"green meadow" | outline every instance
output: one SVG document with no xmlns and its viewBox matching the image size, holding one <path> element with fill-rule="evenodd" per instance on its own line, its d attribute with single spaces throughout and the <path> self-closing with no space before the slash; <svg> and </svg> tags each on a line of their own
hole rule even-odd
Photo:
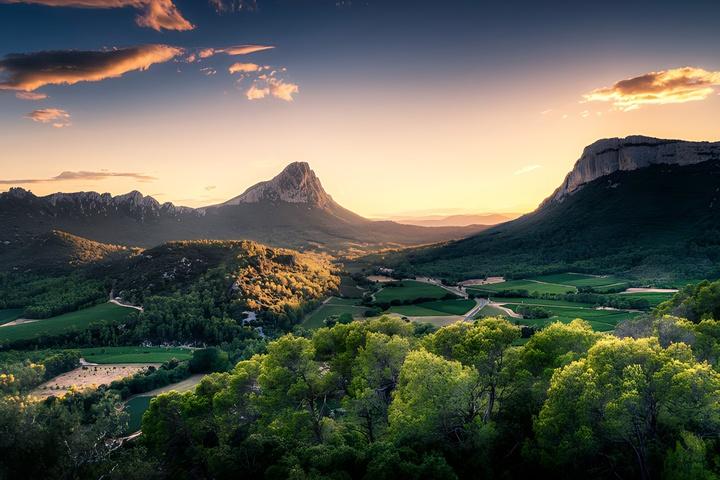
<svg viewBox="0 0 720 480">
<path fill-rule="evenodd" d="M 43 336 L 51 336 L 84 329 L 93 324 L 120 322 L 136 314 L 135 310 L 118 306 L 110 303 L 106 303 L 53 317 L 13 326 L 0 327 L 0 342 L 8 342 L 31 339 Z"/>
<path fill-rule="evenodd" d="M 391 306 L 386 313 L 396 313 L 405 316 L 437 316 L 464 315 L 474 307 L 475 303 L 473 300 L 460 299 L 456 300 L 442 300 L 409 305 Z"/>
<path fill-rule="evenodd" d="M 331 297 L 329 301 L 307 315 L 304 319 L 301 325 L 306 328 L 313 329 L 324 327 L 324 320 L 329 317 L 336 315 L 341 315 L 347 313 L 353 315 L 354 318 L 361 317 L 368 308 L 357 304 L 359 300 L 349 299 L 345 299 L 337 297 Z"/>
<path fill-rule="evenodd" d="M 192 357 L 192 350 L 188 348 L 178 347 L 98 347 L 94 348 L 87 348 L 81 349 L 81 354 L 86 361 L 93 363 L 103 364 L 126 363 L 163 363 L 174 358 L 178 360 L 186 360 Z"/>
</svg>

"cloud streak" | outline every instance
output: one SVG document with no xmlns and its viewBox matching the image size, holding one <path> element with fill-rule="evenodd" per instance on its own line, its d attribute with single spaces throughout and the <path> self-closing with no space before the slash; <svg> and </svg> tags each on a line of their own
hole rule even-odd
<svg viewBox="0 0 720 480">
<path fill-rule="evenodd" d="M 525 166 L 514 172 L 514 175 L 521 175 L 529 173 L 538 169 L 541 168 L 541 165 L 533 164 L 535 165 L 531 165 Z"/>
<path fill-rule="evenodd" d="M 136 23 L 140 26 L 150 28 L 157 31 L 167 30 L 185 31 L 195 29 L 194 25 L 185 19 L 172 0 L 0 0 L 0 4 L 33 4 L 54 7 L 61 7 L 95 9 L 107 9 L 131 7 L 141 11 L 136 18 Z"/>
<path fill-rule="evenodd" d="M 44 109 L 38 109 L 31 112 L 26 115 L 27 118 L 35 122 L 46 124 L 52 124 L 53 127 L 58 128 L 63 128 L 71 125 L 70 120 L 71 115 L 64 110 L 55 108 L 48 108 Z"/>
<path fill-rule="evenodd" d="M 41 93 L 22 91 L 16 93 L 16 98 L 23 100 L 33 101 L 37 101 L 47 99 L 48 95 Z"/>
<path fill-rule="evenodd" d="M 228 70 L 230 74 L 239 73 L 248 73 L 255 72 L 259 71 L 261 67 L 259 65 L 252 63 L 244 63 L 238 62 L 231 65 Z"/>
<path fill-rule="evenodd" d="M 84 171 L 65 171 L 53 177 L 42 179 L 0 179 L 0 184 L 5 185 L 21 185 L 58 182 L 67 181 L 84 181 L 101 180 L 119 177 L 129 178 L 143 182 L 158 180 L 154 177 L 134 172 Z"/>
<path fill-rule="evenodd" d="M 96 51 L 79 51 L 75 50 L 59 51 L 44 51 L 26 54 L 7 54 L 0 62 L 0 90 L 18 90 L 30 92 L 46 85 L 70 85 L 82 82 L 95 82 L 110 78 L 117 78 L 131 71 L 146 70 L 154 64 L 167 62 L 183 52 L 180 48 L 163 45 L 144 45 L 134 47 Z"/>
<path fill-rule="evenodd" d="M 720 72 L 707 71 L 693 66 L 673 69 L 653 72 L 619 81 L 612 86 L 596 89 L 583 96 L 585 101 L 592 101 L 611 102 L 616 109 L 623 111 L 631 111 L 646 105 L 655 105 L 676 104 L 704 100 L 715 92 L 715 87 L 720 86 Z"/>
</svg>

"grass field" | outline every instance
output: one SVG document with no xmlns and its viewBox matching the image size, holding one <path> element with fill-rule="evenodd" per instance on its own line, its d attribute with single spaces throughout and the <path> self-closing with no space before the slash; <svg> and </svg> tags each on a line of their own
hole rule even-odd
<svg viewBox="0 0 720 480">
<path fill-rule="evenodd" d="M 127 434 L 140 430 L 142 422 L 142 417 L 144 413 L 149 407 L 151 400 L 161 393 L 172 391 L 184 392 L 192 390 L 197 386 L 205 375 L 194 375 L 180 382 L 173 384 L 142 394 L 130 398 L 125 404 L 126 411 L 129 415 Z"/>
<path fill-rule="evenodd" d="M 419 298 L 440 299 L 450 292 L 436 285 L 410 280 L 406 280 L 398 282 L 399 286 L 393 287 L 386 286 L 375 294 L 375 299 L 376 303 L 390 303 L 395 300 L 403 302 L 410 302 Z"/>
<path fill-rule="evenodd" d="M 630 299 L 644 299 L 648 301 L 651 307 L 655 307 L 661 303 L 672 298 L 674 295 L 674 293 L 667 293 L 649 292 L 644 293 L 631 293 L 619 295 L 620 297 Z"/>
<path fill-rule="evenodd" d="M 6 323 L 13 321 L 20 317 L 23 310 L 21 309 L 0 309 L 0 325 Z"/>
<path fill-rule="evenodd" d="M 394 306 L 387 310 L 388 313 L 396 313 L 405 316 L 436 316 L 459 315 L 463 315 L 472 309 L 475 304 L 474 300 L 457 299 L 459 300 L 442 300 L 409 305 Z"/>
<path fill-rule="evenodd" d="M 541 306 L 542 308 L 551 312 L 551 317 L 544 319 L 523 319 L 518 321 L 522 324 L 543 327 L 550 323 L 557 321 L 568 323 L 577 318 L 580 318 L 589 322 L 592 327 L 597 331 L 612 331 L 618 323 L 633 318 L 640 313 L 618 310 L 598 310 L 582 304 L 567 302 L 560 302 L 548 300 L 525 299 L 521 302 L 514 303 L 507 301 L 511 299 L 501 299 L 505 306 L 516 312 L 522 304 L 528 305 L 532 304 Z"/>
<path fill-rule="evenodd" d="M 578 290 L 573 286 L 550 283 L 542 283 L 538 281 L 530 280 L 511 280 L 506 282 L 484 285 L 480 285 L 467 288 L 467 291 L 475 293 L 494 293 L 509 290 L 525 290 L 531 294 L 557 294 L 574 293 Z"/>
<path fill-rule="evenodd" d="M 301 325 L 306 328 L 311 329 L 322 328 L 324 325 L 323 321 L 327 318 L 334 315 L 341 315 L 345 313 L 349 313 L 355 317 L 361 317 L 368 308 L 358 305 L 358 301 L 353 299 L 346 299 L 335 297 L 331 297 L 329 301 L 307 315 L 304 319 Z"/>
<path fill-rule="evenodd" d="M 92 324 L 106 322 L 116 322 L 125 320 L 130 316 L 136 314 L 135 310 L 118 306 L 113 304 L 106 303 L 81 310 L 46 319 L 42 319 L 29 323 L 4 327 L 0 327 L 0 342 L 5 342 L 35 338 L 43 336 L 51 336 L 86 328 Z"/>
<path fill-rule="evenodd" d="M 191 358 L 192 354 L 192 350 L 187 348 L 176 347 L 98 347 L 81 349 L 81 353 L 84 359 L 89 362 L 101 364 L 122 363 L 163 363 L 174 358 L 181 360 L 185 360 Z"/>
<path fill-rule="evenodd" d="M 624 279 L 612 275 L 602 276 L 597 276 L 572 273 L 546 275 L 532 278 L 534 280 L 556 284 L 567 285 L 577 287 L 591 287 L 595 288 L 608 287 L 612 286 L 614 288 L 627 287 L 630 283 Z"/>
<path fill-rule="evenodd" d="M 151 396 L 137 396 L 128 400 L 125 405 L 125 409 L 129 416 L 127 434 L 140 430 L 142 422 L 142 416 L 149 407 L 149 405 L 153 397 Z"/>
</svg>

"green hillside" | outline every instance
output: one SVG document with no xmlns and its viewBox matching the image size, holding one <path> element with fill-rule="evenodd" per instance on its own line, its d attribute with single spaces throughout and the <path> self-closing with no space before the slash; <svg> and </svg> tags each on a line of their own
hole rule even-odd
<svg viewBox="0 0 720 480">
<path fill-rule="evenodd" d="M 411 250 L 404 253 L 375 257 L 375 261 L 408 271 L 452 279 L 473 278 L 497 275 L 519 278 L 565 271 L 616 274 L 625 277 L 661 284 L 689 278 L 717 278 L 720 274 L 720 194 L 720 160 L 714 159 L 700 164 L 683 167 L 664 165 L 626 172 L 617 172 L 590 183 L 561 202 L 549 202 L 534 212 L 466 239 L 438 246 Z"/>
</svg>

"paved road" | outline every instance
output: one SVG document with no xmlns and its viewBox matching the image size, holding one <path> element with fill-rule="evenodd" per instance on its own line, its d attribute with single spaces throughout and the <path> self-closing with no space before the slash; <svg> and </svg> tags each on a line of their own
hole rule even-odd
<svg viewBox="0 0 720 480">
<path fill-rule="evenodd" d="M 475 315 L 484 307 L 490 302 L 486 299 L 482 298 L 476 298 L 475 300 L 476 304 L 471 310 L 464 315 L 464 321 L 472 321 Z"/>
</svg>

